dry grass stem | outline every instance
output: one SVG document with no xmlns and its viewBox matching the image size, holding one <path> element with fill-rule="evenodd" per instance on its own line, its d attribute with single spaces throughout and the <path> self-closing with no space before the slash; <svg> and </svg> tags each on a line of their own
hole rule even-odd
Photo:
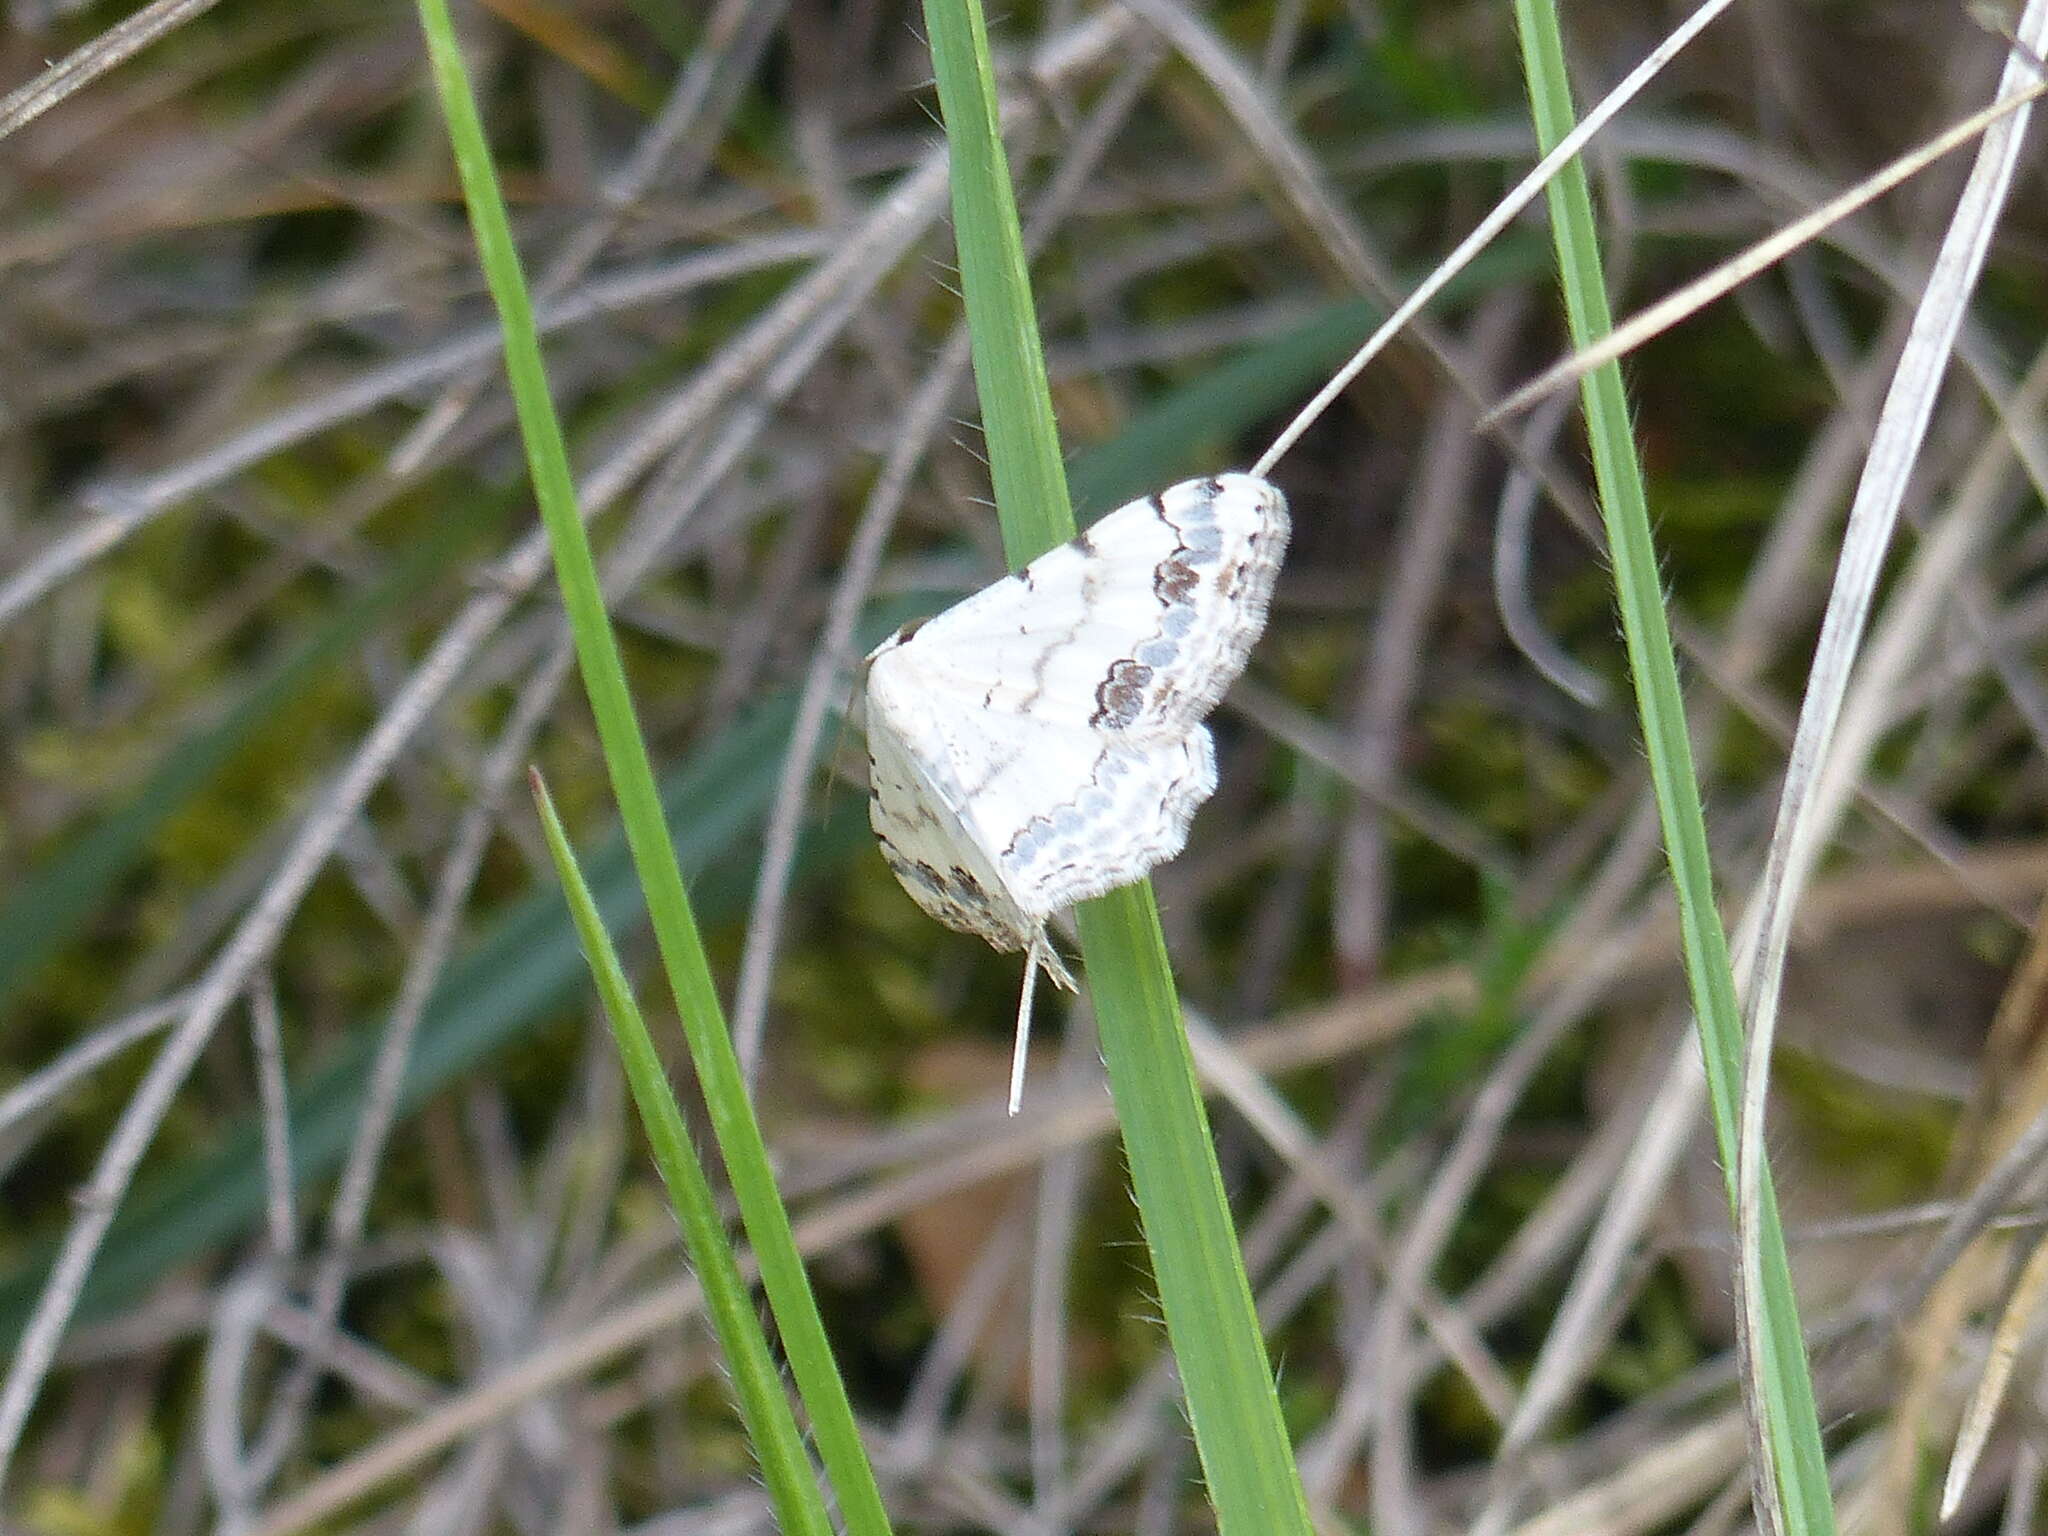
<svg viewBox="0 0 2048 1536">
<path fill-rule="evenodd" d="M 1317 1517 L 1329 1529 L 1730 1534 L 1750 1519 L 1729 1230 L 1676 956 L 1679 942 L 1579 417 L 1562 400 L 1508 424 L 1498 394 L 1566 349 L 1539 195 L 1570 155 L 1587 154 L 1626 374 L 1719 885 L 1760 1001 L 1748 1147 L 1771 1149 L 1845 1523 L 1890 1536 L 1938 1514 L 2025 1536 L 2040 1495 L 2041 1169 L 2048 1138 L 2048 686 L 2048 377 L 2040 209 L 2017 178 L 2048 0 L 2030 0 L 2005 40 L 1951 8 L 1674 8 L 1666 37 L 1593 7 L 1563 18 L 1586 119 L 1558 155 L 1538 157 L 1506 12 L 1140 0 L 994 16 L 999 89 L 1069 476 L 1087 514 L 1247 461 L 1288 495 L 1295 533 L 1266 632 L 1214 724 L 1220 785 L 1156 887 L 1233 1216 Z M 103 32 L 75 5 L 20 4 L 0 31 L 0 338 L 0 1208 L 0 1525 L 10 1529 L 758 1531 L 769 1517 L 536 825 L 504 792 L 524 767 L 545 770 L 629 968 L 648 958 L 528 488 L 490 312 L 409 13 L 344 5 L 267 15 L 161 0 Z M 1208 1520 L 1084 1007 L 1042 1017 L 1024 1115 L 1001 1113 L 1015 967 L 923 919 L 873 853 L 860 784 L 859 651 L 1000 570 L 922 21 L 886 4 L 595 5 L 468 6 L 460 16 L 624 662 L 786 1198 L 898 1530 L 1180 1532 Z M 702 1107 L 678 1043 L 668 1064 L 687 1118 Z"/>
</svg>

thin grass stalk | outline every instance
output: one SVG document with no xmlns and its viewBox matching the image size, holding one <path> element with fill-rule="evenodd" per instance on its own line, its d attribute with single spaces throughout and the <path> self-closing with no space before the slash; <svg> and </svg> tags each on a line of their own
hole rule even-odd
<svg viewBox="0 0 2048 1536">
<path fill-rule="evenodd" d="M 1608 363 L 1581 380 L 1581 391 L 1626 644 L 1667 855 L 1679 906 L 1683 956 L 1701 1043 L 1715 1132 L 1732 1209 L 1736 1208 L 1743 1035 L 1728 942 L 1716 907 L 1703 816 L 1642 482 L 1618 364 Z M 1766 1168 L 1761 1180 L 1759 1273 L 1764 1301 L 1761 1369 L 1752 1385 L 1760 1465 L 1755 1468 L 1760 1508 L 1788 1536 L 1833 1536 L 1834 1521 L 1824 1453 L 1774 1194 Z M 1585 171 L 1575 161 L 1546 190 L 1573 343 L 1584 348 L 1612 328 Z M 1550 0 L 1516 0 L 1516 17 L 1539 146 L 1547 149 L 1570 131 L 1574 119 L 1560 31 Z"/>
<path fill-rule="evenodd" d="M 704 1296 L 705 1307 L 729 1370 L 737 1404 L 783 1532 L 830 1536 L 831 1524 L 767 1339 L 728 1238 L 725 1224 L 653 1041 L 546 786 L 536 771 L 530 781 L 548 847 L 619 1050 L 621 1062 Z"/>
<path fill-rule="evenodd" d="M 505 363 L 539 508 L 547 530 L 567 617 L 624 829 L 718 1145 L 795 1381 L 808 1411 L 818 1449 L 850 1531 L 882 1533 L 891 1529 L 774 1180 L 768 1154 L 749 1102 L 665 823 L 656 782 L 635 715 L 592 555 L 577 505 L 562 431 L 550 399 L 528 291 L 446 0 L 419 0 L 418 10 L 480 260 L 504 333 Z"/>
<path fill-rule="evenodd" d="M 1082 905 L 1077 915 L 1101 1040 L 1164 1316 L 1218 1527 L 1227 1536 L 1260 1536 L 1312 1530 L 1219 1172 L 1149 881 Z M 927 0 L 925 11 L 952 160 L 955 225 L 977 385 L 1006 553 L 1014 568 L 1072 535 L 1074 525 L 1003 145 L 984 21 L 975 0 Z"/>
</svg>

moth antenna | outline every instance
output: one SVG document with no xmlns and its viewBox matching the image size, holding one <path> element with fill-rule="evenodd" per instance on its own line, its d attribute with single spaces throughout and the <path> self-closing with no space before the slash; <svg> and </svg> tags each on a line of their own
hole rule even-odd
<svg viewBox="0 0 2048 1536">
<path fill-rule="evenodd" d="M 1041 959 L 1041 950 L 1046 941 L 1042 930 L 1026 949 L 1023 981 L 1016 1027 L 1008 1105 L 1008 1113 L 1014 1117 L 1020 1110 L 1024 1084 L 1032 1011 Z"/>
</svg>

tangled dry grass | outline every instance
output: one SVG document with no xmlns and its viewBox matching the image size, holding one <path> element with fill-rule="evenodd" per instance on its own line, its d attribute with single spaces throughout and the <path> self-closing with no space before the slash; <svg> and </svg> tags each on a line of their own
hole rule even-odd
<svg viewBox="0 0 2048 1536">
<path fill-rule="evenodd" d="M 635 930 L 468 240 L 407 7 L 266 8 L 159 6 L 165 33 L 108 73 L 43 71 L 106 19 L 17 4 L 3 48 L 0 166 L 0 946 L 4 1520 L 29 1530 L 763 1530 L 766 1516 L 516 776 L 538 758 L 583 832 L 614 925 Z M 872 852 L 840 710 L 865 641 L 997 568 L 946 229 L 946 177 L 914 15 L 875 3 L 491 4 L 464 15 L 646 725 L 671 775 L 671 817 L 890 1503 L 904 1529 L 1177 1531 L 1203 1519 L 1083 1011 L 1045 1053 L 1023 1118 L 999 1113 L 1013 970 L 918 915 Z M 1711 1533 L 1750 1518 L 1720 1202 L 1651 809 L 1579 439 L 1558 407 L 1479 433 L 1478 412 L 1562 350 L 1544 230 L 1521 222 L 1280 469 L 1299 530 L 1267 641 L 1219 720 L 1224 786 L 1158 887 L 1310 1496 L 1335 1529 Z M 1825 875 L 1800 911 L 1772 1140 L 1845 1521 L 1900 1534 L 1924 1517 L 1974 1392 L 1989 1436 L 1961 1499 L 1968 1519 L 2029 1531 L 2041 1481 L 2034 1170 L 2048 1085 L 2039 900 L 2048 888 L 2039 163 L 2025 158 L 1904 505 L 1908 524 L 1850 700 L 1860 741 Z M 1011 131 L 1058 398 L 1084 513 L 1254 450 L 1532 157 L 1511 36 L 1498 8 L 1146 4 L 1000 17 Z M 1630 361 L 1719 870 L 1737 895 L 1760 868 L 1847 502 L 1967 165 L 1943 162 Z M 1718 24 L 1592 151 L 1618 310 L 1634 309 L 1990 99 L 2007 45 L 1963 13 L 1905 3 L 1816 11 L 1759 0 Z M 1677 20 L 1636 7 L 1578 7 L 1574 66 L 1590 99 Z M 2000 1412 L 1979 1384 L 2008 1348 L 2018 1366 Z"/>
</svg>

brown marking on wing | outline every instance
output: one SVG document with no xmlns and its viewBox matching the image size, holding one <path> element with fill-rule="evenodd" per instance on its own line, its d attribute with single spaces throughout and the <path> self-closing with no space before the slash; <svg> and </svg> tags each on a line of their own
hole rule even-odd
<svg viewBox="0 0 2048 1536">
<path fill-rule="evenodd" d="M 1096 691 L 1097 710 L 1090 718 L 1090 725 L 1122 730 L 1132 723 L 1143 710 L 1145 700 L 1144 687 L 1153 677 L 1153 669 L 1132 659 L 1120 659 L 1111 666 L 1107 675 Z"/>
<path fill-rule="evenodd" d="M 1179 556 L 1183 549 L 1177 549 L 1175 554 L 1162 561 L 1154 568 L 1153 587 L 1155 595 L 1163 605 L 1171 607 L 1189 602 L 1200 581 L 1199 574 Z"/>
</svg>

